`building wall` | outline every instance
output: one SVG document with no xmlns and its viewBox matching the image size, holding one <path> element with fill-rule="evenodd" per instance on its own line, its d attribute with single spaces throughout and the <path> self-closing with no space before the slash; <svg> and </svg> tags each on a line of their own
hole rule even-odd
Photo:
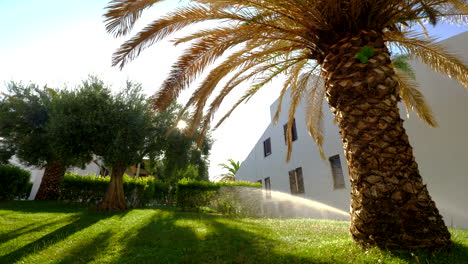
<svg viewBox="0 0 468 264">
<path fill-rule="evenodd" d="M 414 149 L 414 153 L 424 181 L 427 185 L 430 193 L 448 226 L 468 228 L 468 137 L 468 90 L 457 82 L 432 71 L 423 64 L 415 62 L 414 67 L 420 88 L 433 111 L 439 126 L 435 128 L 430 128 L 418 118 L 415 113 L 411 113 L 405 125 L 408 132 L 410 142 Z M 468 53 L 466 49 L 468 45 L 468 31 L 441 42 L 451 50 L 455 51 L 459 58 L 468 64 Z"/>
<path fill-rule="evenodd" d="M 439 123 L 439 128 L 431 128 L 418 119 L 413 112 L 404 125 L 406 129 L 424 180 L 431 194 L 443 216 L 447 225 L 464 228 L 468 228 L 468 191 L 464 190 L 468 187 L 468 141 L 466 137 L 468 133 L 468 119 L 465 115 L 468 111 L 468 91 L 455 81 L 434 73 L 419 63 L 415 62 L 414 67 L 421 90 L 430 104 Z M 255 182 L 270 177 L 271 189 L 290 194 L 290 188 L 288 171 L 302 166 L 303 172 L 305 193 L 300 196 L 318 201 L 345 211 L 349 211 L 350 197 L 349 177 L 341 141 L 337 127 L 332 120 L 332 115 L 325 101 L 324 106 L 324 133 L 325 137 L 323 145 L 327 160 L 321 159 L 316 146 L 312 140 L 305 126 L 305 105 L 300 103 L 295 114 L 298 140 L 293 143 L 293 150 L 290 163 L 285 162 L 287 149 L 283 134 L 283 126 L 287 121 L 290 96 L 285 94 L 282 109 L 277 125 L 270 124 L 241 166 L 237 174 L 237 179 Z M 345 178 L 345 189 L 334 189 L 331 168 L 327 157 L 339 154 Z M 450 48 L 459 52 L 460 56 L 467 61 L 468 55 L 464 47 L 468 46 L 468 31 L 441 42 Z M 269 136 L 271 140 L 272 154 L 264 158 L 263 143 Z M 273 118 L 279 101 L 275 101 L 270 108 L 270 113 Z M 406 112 L 402 109 L 402 116 L 406 116 Z"/>
</svg>

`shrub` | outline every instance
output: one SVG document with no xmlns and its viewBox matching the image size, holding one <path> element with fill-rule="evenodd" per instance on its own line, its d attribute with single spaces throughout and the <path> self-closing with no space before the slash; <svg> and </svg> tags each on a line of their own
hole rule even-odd
<svg viewBox="0 0 468 264">
<path fill-rule="evenodd" d="M 217 183 L 202 181 L 197 181 L 189 179 L 183 179 L 178 182 L 176 186 L 176 205 L 184 210 L 191 211 L 197 211 L 204 207 L 208 207 L 224 214 L 251 215 L 255 215 L 258 211 L 260 205 L 259 204 L 263 196 L 259 188 L 261 188 L 261 184 L 257 183 L 241 182 L 217 182 Z"/>
<path fill-rule="evenodd" d="M 81 203 L 86 204 L 96 204 L 103 199 L 108 187 L 110 181 L 110 177 L 86 176 L 80 176 L 76 174 L 67 173 L 64 178 L 61 184 L 60 195 L 59 199 L 64 201 Z M 126 202 L 133 207 L 141 207 L 151 202 L 158 204 L 165 204 L 167 199 L 168 186 L 163 183 L 157 181 L 153 178 L 149 177 L 143 178 L 132 178 L 126 175 L 125 174 L 123 181 Z"/>
<path fill-rule="evenodd" d="M 22 169 L 18 167 L 11 165 L 0 165 L 0 200 L 26 199 L 27 199 L 30 193 L 32 187 L 32 183 L 30 183 L 30 172 Z"/>
</svg>

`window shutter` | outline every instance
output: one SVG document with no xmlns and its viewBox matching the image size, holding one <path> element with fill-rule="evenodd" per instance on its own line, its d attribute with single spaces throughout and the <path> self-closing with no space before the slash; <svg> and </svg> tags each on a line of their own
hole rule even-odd
<svg viewBox="0 0 468 264">
<path fill-rule="evenodd" d="M 297 185 L 297 192 L 302 194 L 303 192 L 304 194 L 304 186 L 303 177 L 302 168 L 300 167 L 296 169 Z"/>
<path fill-rule="evenodd" d="M 292 141 L 293 141 L 297 140 L 298 136 L 297 135 L 297 131 L 296 126 L 295 119 L 294 119 L 292 127 L 292 132 L 291 130 L 292 134 Z"/>
<path fill-rule="evenodd" d="M 287 125 L 286 123 L 283 127 L 284 139 L 286 145 L 287 143 L 287 135 L 286 137 L 287 133 Z"/>
<path fill-rule="evenodd" d="M 339 155 L 336 155 L 329 158 L 329 160 L 331 165 L 332 173 L 334 184 L 334 188 L 345 188 L 344 177 L 340 160 Z"/>
<path fill-rule="evenodd" d="M 289 175 L 290 185 L 291 193 L 293 194 L 297 193 L 297 187 L 296 183 L 295 170 L 291 170 L 290 172 L 289 170 Z"/>
</svg>

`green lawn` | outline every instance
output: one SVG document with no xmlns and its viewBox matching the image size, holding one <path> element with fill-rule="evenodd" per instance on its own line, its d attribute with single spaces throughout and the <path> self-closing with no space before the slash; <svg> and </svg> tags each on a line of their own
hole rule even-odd
<svg viewBox="0 0 468 264">
<path fill-rule="evenodd" d="M 302 219 L 267 219 L 235 218 L 199 213 L 185 213 L 169 208 L 132 210 L 121 213 L 110 213 L 90 212 L 85 208 L 54 202 L 17 201 L 13 202 L 0 202 L 0 263 L 468 263 L 468 230 L 450 229 L 455 243 L 451 249 L 443 252 L 431 253 L 424 251 L 382 251 L 378 249 L 372 249 L 366 252 L 354 245 L 348 234 L 349 222 Z"/>
</svg>

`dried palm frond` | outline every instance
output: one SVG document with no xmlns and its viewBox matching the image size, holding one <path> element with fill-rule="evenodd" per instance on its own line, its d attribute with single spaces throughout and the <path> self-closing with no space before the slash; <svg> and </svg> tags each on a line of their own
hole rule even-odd
<svg viewBox="0 0 468 264">
<path fill-rule="evenodd" d="M 125 35 L 129 33 L 133 27 L 134 23 L 140 18 L 142 13 L 145 9 L 149 8 L 156 3 L 164 0 L 142 0 L 136 1 L 116 0 L 111 2 L 106 8 L 108 10 L 105 16 L 106 30 L 110 33 L 117 37 L 123 35 Z"/>
<path fill-rule="evenodd" d="M 315 141 L 319 151 L 321 158 L 325 160 L 325 155 L 323 149 L 323 105 L 325 90 L 323 79 L 319 76 L 315 76 L 315 79 L 309 90 L 306 103 L 306 125 L 309 132 L 314 141 Z"/>
<path fill-rule="evenodd" d="M 429 106 L 426 102 L 423 95 L 417 88 L 417 83 L 409 76 L 405 73 L 397 69 L 396 72 L 400 89 L 400 95 L 404 102 L 406 107 L 407 114 L 409 115 L 409 110 L 414 110 L 420 118 L 429 125 L 433 127 L 437 127 L 437 122 L 434 117 L 433 113 Z"/>
<path fill-rule="evenodd" d="M 292 146 L 292 126 L 294 122 L 295 118 L 295 114 L 297 107 L 301 101 L 302 98 L 308 87 L 311 77 L 315 70 L 314 68 L 308 72 L 301 75 L 301 70 L 304 68 L 308 61 L 304 60 L 293 69 L 289 76 L 294 76 L 294 81 L 293 81 L 290 89 L 291 91 L 291 101 L 288 116 L 288 120 L 286 132 L 286 138 L 288 150 L 286 159 L 287 163 L 291 158 Z"/>
<path fill-rule="evenodd" d="M 452 54 L 442 45 L 435 43 L 435 39 L 430 38 L 426 40 L 420 33 L 412 32 L 407 32 L 399 33 L 387 32 L 385 35 L 386 40 L 389 41 L 404 53 L 409 53 L 416 57 L 435 71 L 456 79 L 464 86 L 468 89 L 468 68 L 456 55 Z"/>
</svg>

